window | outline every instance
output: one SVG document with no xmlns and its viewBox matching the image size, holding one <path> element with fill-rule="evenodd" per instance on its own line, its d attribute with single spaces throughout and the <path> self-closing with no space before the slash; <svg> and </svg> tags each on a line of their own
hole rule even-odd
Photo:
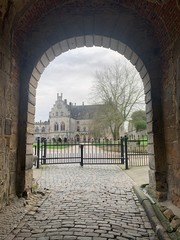
<svg viewBox="0 0 180 240">
<path fill-rule="evenodd" d="M 77 131 L 79 132 L 80 131 L 80 127 L 78 125 L 77 127 Z"/>
<path fill-rule="evenodd" d="M 35 133 L 39 133 L 39 128 L 37 126 L 35 129 Z"/>
<path fill-rule="evenodd" d="M 58 116 L 58 112 L 56 112 L 56 116 Z"/>
<path fill-rule="evenodd" d="M 45 127 L 42 127 L 41 132 L 44 133 L 45 131 Z"/>
<path fill-rule="evenodd" d="M 65 131 L 65 123 L 63 121 L 61 124 L 61 131 Z"/>
<path fill-rule="evenodd" d="M 77 124 L 79 124 L 79 121 L 77 121 Z"/>
<path fill-rule="evenodd" d="M 86 127 L 83 127 L 83 131 L 85 132 L 86 131 Z"/>
<path fill-rule="evenodd" d="M 61 112 L 61 116 L 65 115 L 64 114 L 64 112 Z"/>
<path fill-rule="evenodd" d="M 59 130 L 59 126 L 56 122 L 54 126 L 54 131 L 58 131 Z"/>
</svg>

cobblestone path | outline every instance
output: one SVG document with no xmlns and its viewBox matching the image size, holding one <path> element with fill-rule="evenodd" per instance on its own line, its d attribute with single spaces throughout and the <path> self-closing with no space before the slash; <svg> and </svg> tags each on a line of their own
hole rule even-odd
<svg viewBox="0 0 180 240">
<path fill-rule="evenodd" d="M 95 240 L 116 239 L 125 240 L 129 239 L 140 240 L 153 240 L 157 239 L 153 231 L 144 211 L 132 189 L 132 182 L 128 176 L 116 166 L 85 166 L 82 168 L 77 165 L 55 165 L 43 167 L 39 181 L 40 186 L 51 190 L 49 195 L 44 202 L 27 214 L 16 229 L 5 239 L 8 240 L 27 240 L 66 239 L 72 240 L 76 239 L 81 240 Z"/>
</svg>

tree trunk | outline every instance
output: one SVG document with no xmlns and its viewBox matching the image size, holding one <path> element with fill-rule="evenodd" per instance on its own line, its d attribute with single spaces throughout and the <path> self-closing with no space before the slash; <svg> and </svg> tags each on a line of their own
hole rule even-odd
<svg viewBox="0 0 180 240">
<path fill-rule="evenodd" d="M 114 128 L 114 132 L 112 133 L 113 135 L 113 140 L 118 140 L 120 136 L 119 135 L 119 126 L 116 125 Z"/>
</svg>

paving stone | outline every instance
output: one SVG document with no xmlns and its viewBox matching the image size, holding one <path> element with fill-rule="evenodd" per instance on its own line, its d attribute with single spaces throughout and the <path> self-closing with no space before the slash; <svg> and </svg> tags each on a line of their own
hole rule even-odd
<svg viewBox="0 0 180 240">
<path fill-rule="evenodd" d="M 24 240 L 26 238 L 22 237 L 15 237 L 14 240 Z"/>
<path fill-rule="evenodd" d="M 86 236 L 93 237 L 98 237 L 99 235 L 99 233 L 91 232 L 87 233 L 86 232 Z"/>
<path fill-rule="evenodd" d="M 17 235 L 20 237 L 25 237 L 23 238 L 27 237 L 31 237 L 32 234 L 27 232 L 21 232 Z"/>
<path fill-rule="evenodd" d="M 15 229 L 11 232 L 15 235 L 16 235 L 21 231 L 24 229 L 16 228 L 18 229 Z"/>
<path fill-rule="evenodd" d="M 97 230 L 86 228 L 82 230 L 84 231 L 82 232 L 86 232 L 91 233 Z M 76 230 L 77 232 L 77 229 Z"/>
<path fill-rule="evenodd" d="M 25 240 L 37 240 L 37 238 L 30 237 L 26 237 L 28 238 L 25 238 Z"/>
<path fill-rule="evenodd" d="M 121 240 L 126 240 L 131 238 L 118 237 L 116 237 L 116 239 Z M 141 238 L 141 240 L 142 240 L 142 239 Z"/>
<path fill-rule="evenodd" d="M 69 240 L 76 240 L 78 238 L 75 236 L 64 236 L 63 240 L 64 239 Z"/>
<path fill-rule="evenodd" d="M 45 230 L 43 229 L 37 228 L 39 229 L 35 229 L 30 232 L 32 233 L 41 233 Z M 29 229 L 29 231 L 30 231 L 30 230 Z"/>
<path fill-rule="evenodd" d="M 57 232 L 59 230 L 57 228 L 53 229 L 55 228 L 49 228 L 51 229 L 46 229 L 45 232 Z"/>
<path fill-rule="evenodd" d="M 81 240 L 92 240 L 92 238 L 90 237 L 79 237 L 76 239 Z"/>
<path fill-rule="evenodd" d="M 111 234 L 115 236 L 120 236 L 121 234 L 121 232 L 111 231 L 109 231 L 108 234 Z"/>
<path fill-rule="evenodd" d="M 110 239 L 114 239 L 114 235 L 112 234 L 106 233 L 108 234 L 101 234 L 101 238 L 102 237 Z"/>
<path fill-rule="evenodd" d="M 135 237 L 134 237 L 127 233 L 123 233 L 122 236 L 123 237 L 127 239 L 134 240 L 137 238 Z"/>
<path fill-rule="evenodd" d="M 86 228 L 86 225 L 76 225 L 73 227 L 77 228 L 75 227 L 79 228 L 83 228 L 81 229 Z"/>
<path fill-rule="evenodd" d="M 93 240 L 104 240 L 108 238 L 98 237 L 94 237 Z"/>
<path fill-rule="evenodd" d="M 106 227 L 100 226 L 101 231 L 102 230 L 109 231 L 111 230 L 111 227 Z"/>
<path fill-rule="evenodd" d="M 41 238 L 45 237 L 45 233 L 38 233 L 36 234 L 32 234 L 32 237 L 37 238 Z"/>
<path fill-rule="evenodd" d="M 15 235 L 13 234 L 9 234 L 9 236 L 5 238 L 5 240 L 11 240 L 15 238 Z M 3 239 L 3 238 L 0 237 L 0 239 Z"/>
<path fill-rule="evenodd" d="M 17 233 L 21 231 L 21 233 L 30 233 L 32 231 L 29 229 L 20 229 L 22 230 L 18 229 Z"/>
<path fill-rule="evenodd" d="M 49 240 L 51 238 L 47 237 L 38 237 L 37 240 Z"/>
<path fill-rule="evenodd" d="M 94 233 L 100 233 L 98 234 L 107 233 L 107 231 L 105 230 L 98 229 L 94 231 L 96 232 Z"/>
<path fill-rule="evenodd" d="M 74 232 L 74 235 L 77 236 L 85 236 L 87 234 L 84 232 Z"/>
</svg>

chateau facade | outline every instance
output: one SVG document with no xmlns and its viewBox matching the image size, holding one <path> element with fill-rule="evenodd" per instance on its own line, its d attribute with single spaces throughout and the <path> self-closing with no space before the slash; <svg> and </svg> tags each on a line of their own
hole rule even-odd
<svg viewBox="0 0 180 240">
<path fill-rule="evenodd" d="M 94 137 L 90 134 L 90 128 L 94 114 L 98 111 L 102 105 L 85 105 L 83 104 L 78 106 L 71 103 L 68 104 L 66 98 L 64 101 L 62 95 L 57 94 L 57 99 L 50 112 L 48 121 L 42 122 L 36 122 L 34 128 L 34 142 L 38 138 L 36 137 L 45 138 L 50 141 L 57 140 L 61 141 L 65 141 L 68 139 L 72 139 L 85 142 Z M 111 136 L 112 137 L 107 129 L 107 133 L 105 137 L 111 138 Z"/>
</svg>

